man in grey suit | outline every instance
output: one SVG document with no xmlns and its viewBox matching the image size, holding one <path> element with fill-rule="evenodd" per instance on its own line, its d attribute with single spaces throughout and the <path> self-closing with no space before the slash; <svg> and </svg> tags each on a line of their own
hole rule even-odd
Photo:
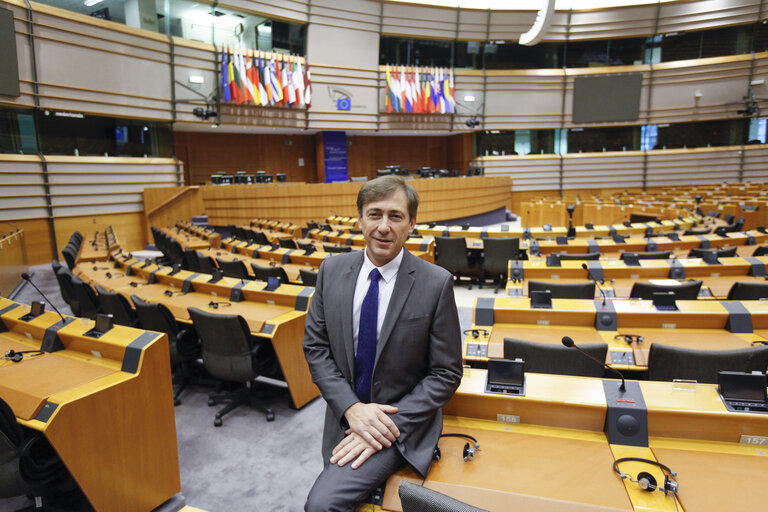
<svg viewBox="0 0 768 512">
<path fill-rule="evenodd" d="M 460 329 L 453 291 L 453 277 L 449 272 L 412 255 L 403 246 L 416 222 L 418 197 L 414 189 L 398 176 L 386 176 L 368 182 L 361 188 L 357 200 L 359 224 L 366 241 L 366 250 L 328 257 L 321 266 L 305 325 L 304 350 L 313 378 L 327 403 L 322 449 L 325 465 L 309 494 L 305 511 L 350 511 L 393 473 L 407 463 L 425 477 L 443 426 L 441 407 L 452 397 L 462 377 Z"/>
</svg>

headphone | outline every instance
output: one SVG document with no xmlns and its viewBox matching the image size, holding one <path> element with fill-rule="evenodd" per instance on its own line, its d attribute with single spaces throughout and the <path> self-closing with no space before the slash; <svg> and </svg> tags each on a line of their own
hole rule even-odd
<svg viewBox="0 0 768 512">
<path fill-rule="evenodd" d="M 613 469 L 622 479 L 627 479 L 638 484 L 641 489 L 648 492 L 652 492 L 655 490 L 662 492 L 666 495 L 671 494 L 677 494 L 679 485 L 676 479 L 677 473 L 664 464 L 653 460 L 635 457 L 625 457 L 614 460 Z M 636 479 L 629 475 L 620 471 L 618 465 L 621 463 L 630 461 L 646 463 L 659 467 L 664 473 L 664 484 L 660 488 L 654 476 L 647 472 L 639 472 Z"/>
<path fill-rule="evenodd" d="M 626 343 L 630 345 L 634 342 L 638 344 L 644 341 L 644 337 L 642 335 L 628 334 L 618 334 L 614 336 L 614 339 L 619 340 L 625 341 Z"/>
<path fill-rule="evenodd" d="M 465 443 L 463 450 L 463 460 L 467 462 L 473 459 L 477 451 L 480 451 L 480 445 L 476 438 L 468 434 L 454 433 L 442 433 L 439 438 L 448 437 L 454 437 L 467 439 L 473 442 L 473 444 Z M 436 445 L 433 456 L 433 461 L 439 461 L 441 457 L 441 451 L 439 445 Z"/>
<path fill-rule="evenodd" d="M 8 350 L 4 355 L 3 359 L 12 361 L 15 363 L 21 362 L 25 356 L 27 357 L 32 357 L 41 355 L 45 352 L 38 350 L 30 350 L 20 351 Z"/>
<path fill-rule="evenodd" d="M 213 301 L 208 302 L 208 307 L 213 309 L 217 309 L 220 307 L 226 307 L 231 306 L 231 303 L 224 301 L 219 302 Z"/>
<path fill-rule="evenodd" d="M 483 336 L 488 336 L 490 332 L 486 329 L 468 329 L 462 332 L 465 335 L 471 334 L 474 339 L 480 338 L 481 332 Z"/>
</svg>

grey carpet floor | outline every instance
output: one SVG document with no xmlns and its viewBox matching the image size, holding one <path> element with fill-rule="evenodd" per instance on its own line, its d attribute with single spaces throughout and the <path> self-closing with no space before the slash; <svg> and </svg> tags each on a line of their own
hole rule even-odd
<svg viewBox="0 0 768 512">
<path fill-rule="evenodd" d="M 224 426 L 217 428 L 212 425 L 216 407 L 207 406 L 208 388 L 191 387 L 181 395 L 182 403 L 175 408 L 182 493 L 189 505 L 211 512 L 249 511 L 299 511 L 315 478 L 322 468 L 320 449 L 325 403 L 320 397 L 298 411 L 288 408 L 287 399 L 272 403 L 277 418 L 271 423 L 257 410 L 247 407 L 239 408 L 224 417 Z M 32 267 L 34 282 L 64 314 L 72 314 L 61 295 L 49 264 Z M 472 320 L 472 306 L 476 296 L 495 296 L 488 288 L 468 290 L 456 288 L 456 295 L 462 329 L 468 328 Z M 16 302 L 27 303 L 41 299 L 34 289 L 27 283 L 15 297 Z M 11 511 L 29 504 L 25 498 L 0 500 L 0 512 Z"/>
</svg>

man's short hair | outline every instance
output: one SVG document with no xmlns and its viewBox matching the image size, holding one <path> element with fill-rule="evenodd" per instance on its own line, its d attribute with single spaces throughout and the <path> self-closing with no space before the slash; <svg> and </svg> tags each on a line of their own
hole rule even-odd
<svg viewBox="0 0 768 512">
<path fill-rule="evenodd" d="M 357 201 L 358 214 L 362 217 L 363 209 L 364 205 L 379 200 L 392 194 L 398 189 L 402 189 L 406 193 L 409 217 L 411 219 L 416 218 L 418 209 L 419 199 L 418 195 L 415 189 L 402 178 L 395 175 L 386 175 L 367 182 L 362 186 L 358 194 Z"/>
</svg>

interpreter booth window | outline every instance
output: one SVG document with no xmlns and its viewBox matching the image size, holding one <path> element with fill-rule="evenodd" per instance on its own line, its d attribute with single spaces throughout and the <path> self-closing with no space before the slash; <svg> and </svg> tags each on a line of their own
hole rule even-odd
<svg viewBox="0 0 768 512">
<path fill-rule="evenodd" d="M 745 138 L 749 133 L 749 119 L 732 119 L 715 121 L 688 123 L 658 124 L 658 139 L 655 149 L 688 148 L 726 146 L 736 146 L 746 142 Z"/>
<path fill-rule="evenodd" d="M 764 118 L 753 118 L 749 120 L 749 131 L 747 144 L 766 144 L 766 135 L 768 120 Z"/>
<path fill-rule="evenodd" d="M 99 156 L 124 157 L 173 157 L 173 144 L 171 124 L 137 120 L 85 115 L 77 112 L 45 111 L 37 112 L 37 124 L 39 128 L 40 145 L 43 153 L 49 155 Z"/>
<path fill-rule="evenodd" d="M 10 109 L 4 108 L 0 110 L 0 153 L 27 154 L 36 154 L 38 151 L 37 139 L 35 129 L 34 112 L 20 109 Z"/>
<path fill-rule="evenodd" d="M 563 53 L 564 45 L 560 43 L 543 42 L 532 46 L 521 45 L 516 42 L 500 40 L 502 41 L 492 41 L 484 45 L 484 65 L 486 69 L 527 69 L 558 68 L 563 66 Z"/>
<path fill-rule="evenodd" d="M 628 151 L 640 149 L 640 133 L 641 131 L 639 126 L 612 126 L 610 127 L 586 128 L 570 128 L 568 134 L 568 145 L 570 153 L 583 153 L 614 151 Z"/>
<path fill-rule="evenodd" d="M 645 43 L 645 38 L 621 39 L 589 41 L 568 41 L 566 49 L 566 68 L 582 67 L 633 65 L 642 63 L 643 54 Z"/>
<path fill-rule="evenodd" d="M 380 40 L 380 65 L 386 65 L 423 66 L 452 67 L 454 41 L 432 40 L 382 36 Z"/>
<path fill-rule="evenodd" d="M 534 154 L 551 154 L 555 152 L 555 148 L 558 138 L 557 134 L 560 130 L 487 130 L 476 133 L 475 146 L 477 150 L 476 156 L 510 156 Z"/>
</svg>

